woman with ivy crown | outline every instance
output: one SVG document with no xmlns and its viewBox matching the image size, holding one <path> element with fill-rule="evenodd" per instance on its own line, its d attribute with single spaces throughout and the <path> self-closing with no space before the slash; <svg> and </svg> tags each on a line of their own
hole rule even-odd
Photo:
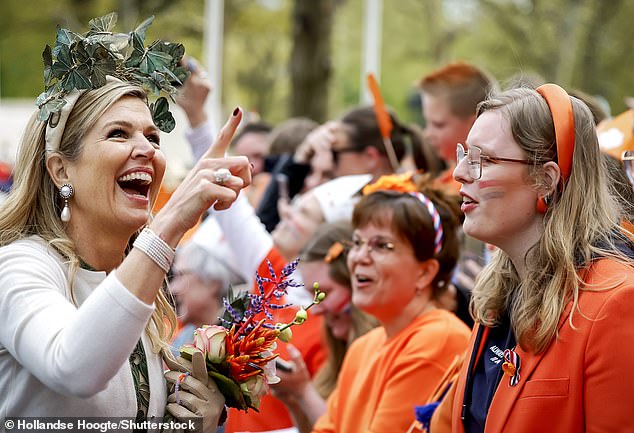
<svg viewBox="0 0 634 433">
<path fill-rule="evenodd" d="M 187 77 L 177 65 L 184 52 L 182 45 L 158 41 L 145 49 L 144 38 L 150 18 L 128 35 L 111 33 L 117 17 L 113 14 L 90 21 L 90 31 L 83 35 L 59 28 L 55 48 L 44 50 L 46 92 L 38 99 L 39 117 L 33 116 L 24 133 L 15 168 L 15 183 L 0 215 L 0 423 L 9 417 L 136 417 L 137 421 L 163 418 L 168 400 L 168 411 L 178 417 L 184 415 L 202 418 L 207 431 L 214 430 L 225 401 L 212 382 L 189 376 L 181 383 L 180 401 L 186 401 L 186 408 L 175 403 L 174 394 L 168 398 L 161 356 L 168 356 L 167 342 L 176 318 L 162 290 L 178 241 L 207 208 L 227 209 L 252 178 L 246 157 L 222 158 L 243 113 L 237 107 L 210 149 L 193 168 L 160 212 L 151 218 L 150 213 L 164 174 L 166 161 L 160 147 L 159 129 L 169 131 L 174 127 L 165 97 L 148 107 L 147 91 L 175 91 L 171 84 Z"/>
</svg>

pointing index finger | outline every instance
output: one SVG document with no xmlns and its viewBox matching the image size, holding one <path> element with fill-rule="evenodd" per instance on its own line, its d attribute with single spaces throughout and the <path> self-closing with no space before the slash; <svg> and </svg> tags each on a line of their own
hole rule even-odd
<svg viewBox="0 0 634 433">
<path fill-rule="evenodd" d="M 214 143 L 210 147 L 203 157 L 210 158 L 223 158 L 230 144 L 234 134 L 242 119 L 242 110 L 238 107 L 236 107 L 232 114 L 220 131 Z"/>
</svg>

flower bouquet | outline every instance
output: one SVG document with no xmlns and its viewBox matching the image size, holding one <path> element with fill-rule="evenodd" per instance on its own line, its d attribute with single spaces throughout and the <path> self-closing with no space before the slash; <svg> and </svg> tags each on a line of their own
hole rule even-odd
<svg viewBox="0 0 634 433">
<path fill-rule="evenodd" d="M 299 308 L 294 319 L 289 323 L 274 323 L 273 311 L 292 307 L 292 304 L 281 304 L 282 299 L 287 293 L 287 288 L 303 286 L 289 278 L 297 266 L 299 258 L 286 265 L 278 277 L 269 261 L 270 277 L 262 277 L 256 273 L 257 293 L 241 293 L 235 296 L 230 291 L 228 297 L 224 299 L 225 312 L 221 320 L 222 326 L 203 326 L 194 332 L 194 344 L 183 345 L 180 349 L 180 355 L 190 361 L 194 352 L 202 352 L 205 357 L 208 374 L 225 398 L 225 406 L 247 411 L 252 408 L 257 411 L 261 398 L 268 390 L 268 385 L 281 381 L 276 375 L 275 359 L 278 355 L 274 352 L 277 338 L 287 343 L 292 336 L 291 327 L 303 323 L 307 318 L 307 310 L 325 298 L 325 293 L 320 291 L 317 283 L 313 284 L 314 292 L 313 302 L 308 306 Z"/>
</svg>

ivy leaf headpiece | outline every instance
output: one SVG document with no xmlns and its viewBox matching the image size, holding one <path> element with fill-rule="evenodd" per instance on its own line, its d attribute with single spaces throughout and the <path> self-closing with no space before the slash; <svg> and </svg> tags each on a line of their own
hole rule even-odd
<svg viewBox="0 0 634 433">
<path fill-rule="evenodd" d="M 74 90 L 96 89 L 105 85 L 107 76 L 140 85 L 153 95 L 158 96 L 163 92 L 172 99 L 177 90 L 175 86 L 181 85 L 189 74 L 186 68 L 178 65 L 185 52 L 183 45 L 159 40 L 146 47 L 145 42 L 146 31 L 153 21 L 154 17 L 147 18 L 131 33 L 114 33 L 113 29 L 117 21 L 117 14 L 113 12 L 105 16 L 93 19 L 89 23 L 89 31 L 83 35 L 58 27 L 54 49 L 47 44 L 43 52 L 45 90 L 37 99 L 36 103 L 39 109 L 38 120 L 47 121 L 53 116 L 59 116 L 67 101 L 66 96 Z M 174 129 L 175 123 L 166 98 L 162 96 L 149 106 L 155 123 L 161 131 L 169 132 Z"/>
</svg>

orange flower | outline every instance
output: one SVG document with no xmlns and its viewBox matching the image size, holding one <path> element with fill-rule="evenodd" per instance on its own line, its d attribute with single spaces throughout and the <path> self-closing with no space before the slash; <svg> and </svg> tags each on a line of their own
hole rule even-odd
<svg viewBox="0 0 634 433">
<path fill-rule="evenodd" d="M 377 191 L 396 191 L 406 193 L 419 191 L 412 180 L 413 172 L 407 172 L 409 173 L 386 175 L 381 177 L 375 182 L 364 187 L 362 191 L 363 195 L 367 195 Z"/>
<path fill-rule="evenodd" d="M 261 354 L 274 349 L 276 339 L 280 331 L 261 327 L 265 320 L 261 320 L 248 334 L 242 335 L 236 330 L 235 326 L 229 331 L 226 341 L 226 356 L 225 360 L 230 366 L 231 375 L 238 383 L 242 383 L 249 378 L 262 373 L 266 364 L 279 355 L 262 357 Z"/>
</svg>

